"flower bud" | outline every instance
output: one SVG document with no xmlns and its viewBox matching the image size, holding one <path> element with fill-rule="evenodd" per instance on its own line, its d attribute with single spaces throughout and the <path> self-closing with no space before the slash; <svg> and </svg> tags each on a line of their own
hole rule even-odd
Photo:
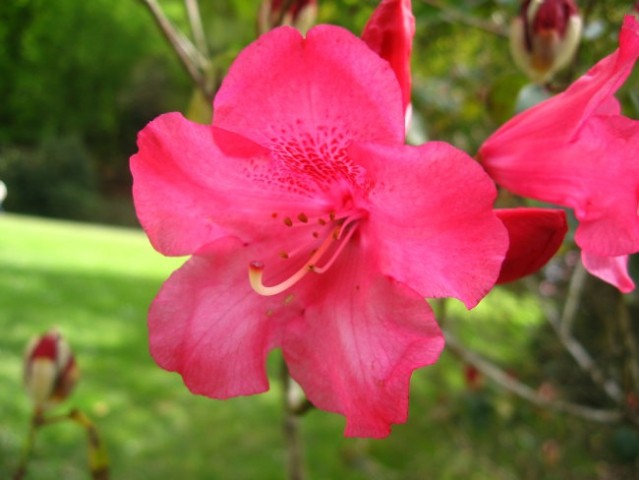
<svg viewBox="0 0 639 480">
<path fill-rule="evenodd" d="M 25 352 L 24 377 L 25 387 L 37 408 L 45 409 L 66 399 L 71 392 L 77 380 L 79 374 L 73 354 L 68 344 L 57 330 L 53 329 L 38 337 L 31 340 Z"/>
<path fill-rule="evenodd" d="M 577 7 L 573 0 L 525 0 L 521 7 L 520 14 L 513 21 L 510 33 L 510 42 L 511 52 L 516 63 L 534 82 L 545 83 L 558 71 L 570 63 L 575 54 L 581 36 L 582 26 L 582 21 Z"/>
<path fill-rule="evenodd" d="M 258 16 L 258 30 L 260 34 L 265 33 L 274 28 L 281 25 L 289 25 L 295 27 L 304 34 L 314 25 L 317 15 L 317 4 L 316 0 L 294 0 L 290 3 L 285 0 L 263 0 L 261 4 Z M 286 8 L 285 12 L 281 11 Z"/>
</svg>

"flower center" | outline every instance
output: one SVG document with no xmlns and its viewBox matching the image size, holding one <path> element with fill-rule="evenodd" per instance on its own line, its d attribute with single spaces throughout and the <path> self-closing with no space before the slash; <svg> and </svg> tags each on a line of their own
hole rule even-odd
<svg viewBox="0 0 639 480">
<path fill-rule="evenodd" d="M 304 254 L 308 255 L 302 266 L 286 279 L 272 286 L 268 286 L 263 283 L 263 277 L 265 266 L 261 261 L 254 261 L 249 264 L 249 280 L 252 287 L 259 295 L 269 296 L 279 294 L 292 287 L 309 273 L 321 274 L 326 272 L 334 263 L 355 232 L 362 217 L 360 213 L 352 213 L 337 219 L 334 214 L 329 215 L 329 220 L 319 218 L 318 223 L 323 226 L 322 234 L 314 231 L 312 235 L 315 241 L 314 245 L 320 242 L 318 247 L 309 250 L 308 246 L 302 246 L 291 252 L 282 252 L 279 257 L 287 260 L 299 257 Z M 305 225 L 309 220 L 303 213 L 297 217 Z M 283 220 L 288 227 L 294 227 L 293 221 L 288 217 Z"/>
</svg>

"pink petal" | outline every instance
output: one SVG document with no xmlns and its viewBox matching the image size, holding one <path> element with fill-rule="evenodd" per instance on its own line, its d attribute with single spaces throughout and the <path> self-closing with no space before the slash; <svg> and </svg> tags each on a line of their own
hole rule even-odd
<svg viewBox="0 0 639 480">
<path fill-rule="evenodd" d="M 593 275 L 614 286 L 624 293 L 628 293 L 635 289 L 635 285 L 632 279 L 628 274 L 628 256 L 606 257 L 596 255 L 582 250 L 582 262 L 587 271 Z"/>
<path fill-rule="evenodd" d="M 463 152 L 445 143 L 431 142 L 420 147 L 400 146 L 395 147 L 361 146 L 351 148 L 353 157 L 363 164 L 373 178 L 378 179 L 370 194 L 370 213 L 366 232 L 375 244 L 376 254 L 370 261 L 378 261 L 382 272 L 411 287 L 424 297 L 431 298 L 452 296 L 461 300 L 470 308 L 477 304 L 496 282 L 508 245 L 507 231 L 492 209 L 496 194 L 494 184 L 477 163 Z"/>
<path fill-rule="evenodd" d="M 410 0 L 382 0 L 371 16 L 362 34 L 362 40 L 375 52 L 381 57 L 389 62 L 400 84 L 404 109 L 410 104 L 411 90 L 410 58 L 413 38 L 415 33 L 415 23 Z"/>
<path fill-rule="evenodd" d="M 313 289 L 302 294 L 305 305 L 305 314 L 288 324 L 283 343 L 283 352 L 292 376 L 300 383 L 311 402 L 319 408 L 344 415 L 347 421 L 345 435 L 350 436 L 382 438 L 388 435 L 392 424 L 405 422 L 408 414 L 409 379 L 413 370 L 436 361 L 444 345 L 443 337 L 426 302 L 414 291 L 377 273 L 356 239 L 326 275 L 331 276 L 317 281 Z"/>
<path fill-rule="evenodd" d="M 501 269 L 500 275 L 497 283 L 505 283 L 513 281 L 535 272 L 548 262 L 560 247 L 568 228 L 565 212 L 560 210 L 533 208 L 518 208 L 516 209 L 496 210 L 497 215 L 507 228 L 509 236 L 509 246 L 507 254 Z"/>
<path fill-rule="evenodd" d="M 578 245 L 583 249 L 602 256 L 617 256 L 639 251 L 639 154 L 639 122 L 622 116 L 604 117 L 600 116 L 590 120 L 582 130 L 581 142 L 585 149 L 581 171 L 576 176 L 582 179 L 584 187 L 588 193 L 584 201 L 574 206 L 576 216 L 579 222 L 575 238 Z"/>
<path fill-rule="evenodd" d="M 311 29 L 305 39 L 295 29 L 284 27 L 271 31 L 243 50 L 230 69 L 214 101 L 214 122 L 218 127 L 238 133 L 263 146 L 285 145 L 288 140 L 308 133 L 308 144 L 326 133 L 338 146 L 354 139 L 386 142 L 403 141 L 404 134 L 401 92 L 389 65 L 368 48 L 365 43 L 344 29 L 325 25 Z"/>
<path fill-rule="evenodd" d="M 180 373 L 191 392 L 221 399 L 239 395 L 248 395 L 268 390 L 268 381 L 265 370 L 265 361 L 268 351 L 278 343 L 281 322 L 292 316 L 299 315 L 302 310 L 293 301 L 284 307 L 281 296 L 261 297 L 251 289 L 247 276 L 247 266 L 256 254 L 236 239 L 223 239 L 211 245 L 202 255 L 194 256 L 168 279 L 151 306 L 149 314 L 150 353 L 162 368 Z"/>
<path fill-rule="evenodd" d="M 619 103 L 612 97 L 629 75 L 639 54 L 639 21 L 628 15 L 621 32 L 619 49 L 601 61 L 564 92 L 524 112 L 505 124 L 481 147 L 479 155 L 490 175 L 502 186 L 520 195 L 573 208 L 580 223 L 576 235 L 576 241 L 584 251 L 601 256 L 619 256 L 639 251 L 639 158 L 636 153 L 639 149 L 639 122 L 619 115 Z"/>
<path fill-rule="evenodd" d="M 212 127 L 190 122 L 177 113 L 159 116 L 138 135 L 139 152 L 131 158 L 131 169 L 134 179 L 133 193 L 137 215 L 154 247 L 165 255 L 182 255 L 194 253 L 207 244 L 225 235 L 234 234 L 248 240 L 265 234 L 264 228 L 276 223 L 279 227 L 290 209 L 297 216 L 299 206 L 306 206 L 307 215 L 327 207 L 301 189 L 294 191 L 286 181 L 277 182 L 276 169 L 266 150 L 241 136 Z M 254 225 L 262 225 L 261 230 Z M 280 216 L 274 219 L 274 213 Z"/>
</svg>

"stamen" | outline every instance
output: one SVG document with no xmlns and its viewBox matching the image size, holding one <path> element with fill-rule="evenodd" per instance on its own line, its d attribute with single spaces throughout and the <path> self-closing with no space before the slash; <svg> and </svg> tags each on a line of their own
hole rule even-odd
<svg viewBox="0 0 639 480">
<path fill-rule="evenodd" d="M 352 236 L 356 230 L 356 226 L 353 226 L 346 234 L 346 235 L 341 241 L 337 248 L 327 263 L 320 267 L 316 265 L 314 268 L 314 272 L 320 274 L 325 273 L 333 264 L 341 253 Z M 350 222 L 344 225 L 352 225 L 353 222 Z M 343 227 L 341 232 L 340 230 L 340 238 L 343 231 Z"/>
<path fill-rule="evenodd" d="M 264 266 L 263 262 L 254 261 L 249 264 L 249 281 L 252 288 L 259 294 L 266 296 L 271 296 L 281 293 L 294 285 L 308 273 L 314 269 L 317 262 L 330 247 L 333 241 L 333 234 L 330 234 L 301 268 L 288 278 L 281 283 L 271 286 L 264 285 L 262 281 Z"/>
</svg>

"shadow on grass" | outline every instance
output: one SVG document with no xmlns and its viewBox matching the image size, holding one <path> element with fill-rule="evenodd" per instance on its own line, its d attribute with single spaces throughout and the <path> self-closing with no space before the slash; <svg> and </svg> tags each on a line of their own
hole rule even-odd
<svg viewBox="0 0 639 480">
<path fill-rule="evenodd" d="M 0 341 L 0 433 L 0 478 L 7 478 L 18 456 L 29 418 L 29 405 L 21 385 L 22 353 L 29 338 L 55 325 L 59 327 L 75 351 L 82 377 L 68 404 L 80 408 L 93 418 L 101 429 L 111 453 L 114 478 L 228 478 L 234 471 L 239 475 L 234 478 L 268 478 L 269 472 L 277 479 L 284 465 L 280 454 L 279 400 L 276 394 L 221 402 L 190 395 L 178 375 L 165 372 L 157 367 L 148 353 L 146 322 L 146 309 L 161 283 L 158 279 L 5 267 L 0 282 L 0 328 L 4 332 Z M 86 478 L 84 434 L 71 426 L 48 426 L 39 438 L 36 456 L 30 469 L 33 478 Z M 244 461 L 250 455 L 253 462 Z"/>
<path fill-rule="evenodd" d="M 67 407 L 79 407 L 96 422 L 110 451 L 113 479 L 284 479 L 284 463 L 279 390 L 274 381 L 271 393 L 219 402 L 189 394 L 179 376 L 159 369 L 148 354 L 146 312 L 163 279 L 123 274 L 4 266 L 0 278 L 0 421 L 0 478 L 9 478 L 18 458 L 29 421 L 29 403 L 21 387 L 22 352 L 29 338 L 57 325 L 73 347 L 83 376 Z M 413 379 L 410 419 L 406 425 L 396 426 L 392 435 L 384 441 L 343 439 L 343 418 L 323 412 L 312 412 L 304 420 L 302 428 L 310 479 L 432 479 L 593 478 L 597 463 L 591 457 L 595 443 L 603 441 L 605 431 L 531 409 L 512 398 L 497 394 L 488 387 L 480 392 L 464 392 L 460 365 L 445 355 L 437 365 L 417 372 Z M 87 478 L 85 433 L 71 425 L 48 426 L 38 438 L 29 478 L 44 480 L 63 478 L 71 480 Z M 269 360 L 269 372 L 273 378 L 279 354 L 274 353 Z"/>
</svg>

